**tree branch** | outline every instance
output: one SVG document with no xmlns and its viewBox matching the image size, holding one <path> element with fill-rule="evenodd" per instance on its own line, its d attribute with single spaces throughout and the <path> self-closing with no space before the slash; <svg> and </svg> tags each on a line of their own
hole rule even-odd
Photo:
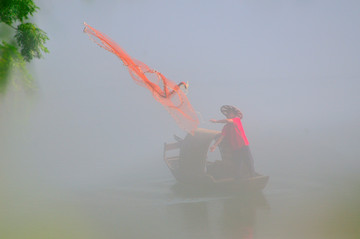
<svg viewBox="0 0 360 239">
<path fill-rule="evenodd" d="M 0 22 L 2 22 L 15 30 L 17 30 L 17 28 L 16 28 L 12 25 L 4 22 L 4 20 L 3 22 L 1 16 L 0 18 Z"/>
</svg>

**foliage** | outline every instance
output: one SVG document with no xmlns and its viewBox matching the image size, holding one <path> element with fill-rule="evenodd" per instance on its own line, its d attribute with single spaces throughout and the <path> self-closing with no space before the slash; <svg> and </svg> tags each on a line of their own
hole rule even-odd
<svg viewBox="0 0 360 239">
<path fill-rule="evenodd" d="M 0 44 L 0 94 L 4 92 L 8 83 L 10 74 L 13 69 L 18 69 L 22 74 L 26 85 L 29 86 L 29 82 L 31 78 L 26 69 L 26 62 L 30 62 L 34 58 L 41 58 L 43 57 L 42 53 L 49 53 L 48 49 L 44 45 L 48 38 L 45 32 L 37 27 L 34 23 L 29 22 L 29 18 L 39 9 L 32 0 L 0 0 L 0 27 L 3 27 L 5 23 L 9 28 L 13 29 L 10 36 L 5 36 L 1 34 L 2 41 Z"/>
<path fill-rule="evenodd" d="M 23 81 L 28 89 L 32 87 L 31 81 L 32 83 L 32 78 L 30 74 L 28 72 L 26 68 L 26 65 L 22 55 L 20 54 L 18 50 L 14 45 L 6 43 L 4 40 L 0 46 L 0 56 L 1 54 L 0 61 L 0 94 L 4 93 L 8 84 L 10 71 L 15 68 L 19 70 L 22 74 L 23 78 Z"/>
<path fill-rule="evenodd" d="M 37 9 L 39 9 L 34 3 L 32 0 L 1 0 L 0 3 L 0 17 L 1 21 L 8 25 L 12 25 L 14 22 L 18 20 L 22 22 L 28 19 L 30 14 L 31 17 Z"/>
<path fill-rule="evenodd" d="M 15 37 L 15 38 L 17 42 L 21 49 L 21 54 L 24 58 L 26 61 L 30 61 L 33 57 L 40 58 L 42 57 L 41 51 L 48 53 L 48 49 L 44 46 L 44 44 L 48 38 L 45 32 L 38 28 L 34 24 L 30 23 L 19 24 Z"/>
</svg>

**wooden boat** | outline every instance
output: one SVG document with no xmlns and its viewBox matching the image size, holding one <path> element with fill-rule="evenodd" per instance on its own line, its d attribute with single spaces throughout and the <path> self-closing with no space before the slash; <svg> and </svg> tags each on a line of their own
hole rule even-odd
<svg viewBox="0 0 360 239">
<path fill-rule="evenodd" d="M 207 155 L 211 142 L 221 133 L 218 131 L 200 128 L 195 131 L 193 135 L 189 134 L 183 139 L 177 138 L 177 141 L 173 143 L 164 143 L 164 160 L 171 172 L 178 182 L 190 185 L 197 185 L 235 189 L 239 189 L 262 190 L 266 185 L 270 177 L 262 175 L 245 179 L 237 179 L 229 177 L 225 175 L 220 176 L 210 172 L 209 168 L 216 167 L 214 164 L 221 164 L 222 160 L 211 162 L 207 161 Z M 219 145 L 222 158 L 226 157 L 226 151 L 222 145 Z"/>
</svg>

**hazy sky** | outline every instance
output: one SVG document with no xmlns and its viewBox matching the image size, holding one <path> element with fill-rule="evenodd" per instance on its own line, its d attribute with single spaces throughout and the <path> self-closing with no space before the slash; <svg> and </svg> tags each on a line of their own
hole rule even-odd
<svg viewBox="0 0 360 239">
<path fill-rule="evenodd" d="M 82 32 L 84 21 L 110 37 L 133 57 L 156 69 L 175 82 L 190 81 L 188 97 L 193 106 L 201 115 L 204 120 L 200 126 L 220 130 L 220 126 L 207 123 L 210 118 L 221 118 L 219 107 L 224 104 L 237 105 L 244 113 L 244 123 L 248 136 L 253 142 L 269 133 L 326 130 L 334 130 L 338 135 L 345 131 L 354 139 L 359 131 L 360 113 L 359 105 L 360 97 L 360 34 L 358 28 L 360 24 L 360 2 L 353 0 L 292 0 L 212 1 L 119 0 L 67 1 L 42 0 L 36 1 L 40 8 L 35 17 L 38 26 L 46 32 L 50 39 L 47 44 L 50 51 L 46 58 L 32 62 L 33 74 L 39 86 L 39 91 L 31 111 L 26 132 L 20 134 L 23 152 L 35 158 L 55 158 L 65 164 L 80 158 L 96 166 L 101 158 L 124 164 L 120 159 L 154 156 L 160 162 L 163 141 L 171 140 L 173 133 L 185 136 L 164 108 L 154 100 L 148 91 L 134 83 L 127 70 L 116 56 L 97 46 Z M 342 138 L 343 145 L 354 140 Z M 107 162 L 107 170 L 114 164 Z"/>
<path fill-rule="evenodd" d="M 46 31 L 51 39 L 48 44 L 51 54 L 36 64 L 43 89 L 60 93 L 62 89 L 84 92 L 82 96 L 90 100 L 88 95 L 92 95 L 100 101 L 112 99 L 121 112 L 122 107 L 128 108 L 128 102 L 133 102 L 142 110 L 149 108 L 156 109 L 156 102 L 152 104 L 148 92 L 134 84 L 120 61 L 113 55 L 94 45 L 82 31 L 84 21 L 111 37 L 133 57 L 160 71 L 175 82 L 189 81 L 190 85 L 189 97 L 196 110 L 202 113 L 205 118 L 218 116 L 218 108 L 223 104 L 234 104 L 245 110 L 244 114 L 254 114 L 259 117 L 279 114 L 285 120 L 293 120 L 305 115 L 315 117 L 319 115 L 343 115 L 359 118 L 359 110 L 355 108 L 358 97 L 360 71 L 358 66 L 360 61 L 360 34 L 356 27 L 360 24 L 359 1 L 180 1 L 74 1 L 70 4 L 62 1 L 39 1 L 40 10 L 37 19 L 39 26 Z M 103 107 L 114 107 L 104 103 Z M 294 113 L 294 117 L 286 118 Z"/>
</svg>

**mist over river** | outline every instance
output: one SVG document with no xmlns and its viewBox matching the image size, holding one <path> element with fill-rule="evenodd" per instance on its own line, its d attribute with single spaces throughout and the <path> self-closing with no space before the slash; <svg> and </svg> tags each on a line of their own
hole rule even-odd
<svg viewBox="0 0 360 239">
<path fill-rule="evenodd" d="M 158 0 L 114 1 L 57 1 L 36 1 L 40 9 L 33 19 L 50 37 L 47 46 L 51 52 L 43 59 L 33 61 L 29 68 L 35 80 L 37 91 L 27 94 L 13 86 L 0 100 L 0 239 L 98 238 L 215 239 L 239 238 L 274 239 L 360 239 L 360 146 L 360 70 L 359 2 L 355 1 L 223 1 L 187 1 L 177 2 Z M 156 69 L 175 82 L 189 81 L 188 99 L 199 115 L 201 128 L 221 130 L 221 124 L 210 124 L 209 119 L 221 119 L 220 106 L 225 104 L 236 105 L 244 115 L 242 122 L 254 157 L 255 167 L 259 173 L 270 176 L 269 183 L 262 192 L 254 193 L 208 191 L 202 188 L 190 191 L 178 184 L 163 161 L 163 142 L 174 142 L 173 135 L 186 136 L 162 105 L 158 104 L 146 89 L 134 83 L 126 68 L 117 57 L 94 44 L 82 30 L 84 21 L 110 37 L 135 58 Z M 217 151 L 208 155 L 209 160 L 218 160 L 221 154 Z"/>
</svg>

